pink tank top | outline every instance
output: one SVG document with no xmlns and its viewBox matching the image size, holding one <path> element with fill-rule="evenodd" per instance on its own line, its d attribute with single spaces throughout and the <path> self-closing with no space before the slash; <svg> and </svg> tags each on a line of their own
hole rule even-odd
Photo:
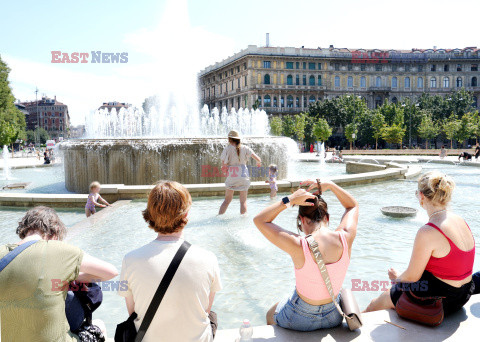
<svg viewBox="0 0 480 342">
<path fill-rule="evenodd" d="M 300 269 L 295 269 L 296 283 L 296 291 L 303 296 L 312 300 L 323 300 L 331 298 L 322 277 L 317 264 L 312 255 L 305 237 L 301 237 L 301 242 L 305 259 L 305 265 Z M 339 233 L 343 248 L 342 256 L 337 262 L 326 265 L 335 295 L 337 296 L 340 291 L 348 269 L 350 258 L 349 260 L 348 245 L 344 232 L 340 231 Z"/>
</svg>

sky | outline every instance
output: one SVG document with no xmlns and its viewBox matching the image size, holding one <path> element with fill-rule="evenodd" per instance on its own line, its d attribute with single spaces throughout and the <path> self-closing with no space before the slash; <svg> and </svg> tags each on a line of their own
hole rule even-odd
<svg viewBox="0 0 480 342">
<path fill-rule="evenodd" d="M 303 46 L 312 48 L 333 46 L 353 48 L 407 49 L 416 48 L 462 48 L 468 46 L 478 46 L 478 17 L 480 2 L 468 0 L 447 1 L 415 0 L 394 1 L 364 0 L 339 0 L 335 1 L 315 0 L 235 0 L 140 0 L 134 1 L 114 0 L 71 2 L 52 0 L 40 2 L 36 0 L 10 1 L 2 0 L 0 4 L 0 57 L 11 67 L 10 80 L 14 95 L 20 101 L 35 100 L 35 87 L 39 88 L 39 96 L 44 94 L 68 105 L 73 125 L 82 124 L 87 114 L 100 106 L 103 102 L 114 101 L 125 102 L 140 106 L 146 97 L 159 93 L 168 88 L 179 89 L 186 88 L 185 96 L 193 96 L 194 86 L 191 75 L 200 70 L 235 53 L 251 44 L 260 46 L 265 44 L 265 33 L 270 33 L 270 46 Z M 99 51 L 106 53 L 128 53 L 128 62 L 111 64 L 101 63 L 80 63 L 51 63 L 53 50 L 67 53 Z"/>
</svg>

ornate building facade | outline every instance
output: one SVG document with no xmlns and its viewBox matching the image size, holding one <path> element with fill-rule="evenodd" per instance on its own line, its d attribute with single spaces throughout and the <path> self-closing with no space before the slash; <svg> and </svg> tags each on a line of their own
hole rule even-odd
<svg viewBox="0 0 480 342">
<path fill-rule="evenodd" d="M 310 103 L 347 94 L 363 97 L 370 109 L 380 105 L 387 99 L 392 102 L 399 102 L 408 97 L 414 101 L 424 93 L 446 96 L 453 91 L 463 88 L 474 93 L 474 106 L 478 107 L 478 99 L 480 95 L 480 50 L 475 47 L 460 49 L 367 50 L 359 49 L 354 50 L 334 47 L 313 49 L 284 47 L 259 47 L 251 45 L 245 49 L 226 59 L 201 71 L 199 75 L 200 95 L 201 99 L 210 109 L 214 107 L 231 109 L 259 107 L 266 110 L 270 114 L 294 114 L 307 110 Z"/>
</svg>

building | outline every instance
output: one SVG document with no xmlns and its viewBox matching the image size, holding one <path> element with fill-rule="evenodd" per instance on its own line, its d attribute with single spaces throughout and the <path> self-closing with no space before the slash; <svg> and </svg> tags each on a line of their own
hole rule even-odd
<svg viewBox="0 0 480 342">
<path fill-rule="evenodd" d="M 76 126 L 71 126 L 70 129 L 70 138 L 82 138 L 85 134 L 86 130 L 85 129 L 85 125 L 78 125 Z"/>
<path fill-rule="evenodd" d="M 38 101 L 23 102 L 18 105 L 24 106 L 24 110 L 28 112 L 25 118 L 26 122 L 26 130 L 35 130 L 38 126 L 45 129 L 53 139 L 57 139 L 60 137 L 68 137 L 68 133 L 70 125 L 70 118 L 68 110 L 68 106 L 56 100 L 56 96 L 52 99 L 44 96 Z"/>
<path fill-rule="evenodd" d="M 380 105 L 386 100 L 397 102 L 410 97 L 414 102 L 422 93 L 437 94 L 444 96 L 455 90 L 463 88 L 474 93 L 474 104 L 477 108 L 480 91 L 479 77 L 480 49 L 469 47 L 462 49 L 449 49 L 373 50 L 336 48 L 332 45 L 328 48 L 259 47 L 252 45 L 226 59 L 201 71 L 199 75 L 200 95 L 202 100 L 210 109 L 217 107 L 237 108 L 242 107 L 251 108 L 257 105 L 271 114 L 294 114 L 307 110 L 310 103 L 347 94 L 363 97 L 370 109 Z"/>
<path fill-rule="evenodd" d="M 122 103 L 115 101 L 111 101 L 113 102 L 104 102 L 103 105 L 98 108 L 98 110 L 104 109 L 108 109 L 109 113 L 113 108 L 115 108 L 117 112 L 122 108 L 127 108 L 131 107 L 131 104 L 126 103 Z"/>
</svg>

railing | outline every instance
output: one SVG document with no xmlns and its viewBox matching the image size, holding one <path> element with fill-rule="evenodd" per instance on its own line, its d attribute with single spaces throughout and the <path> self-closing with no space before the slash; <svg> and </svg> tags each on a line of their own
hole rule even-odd
<svg viewBox="0 0 480 342">
<path fill-rule="evenodd" d="M 369 91 L 391 91 L 391 87 L 381 86 L 383 87 L 378 87 L 374 86 L 376 87 L 368 87 Z"/>
</svg>

